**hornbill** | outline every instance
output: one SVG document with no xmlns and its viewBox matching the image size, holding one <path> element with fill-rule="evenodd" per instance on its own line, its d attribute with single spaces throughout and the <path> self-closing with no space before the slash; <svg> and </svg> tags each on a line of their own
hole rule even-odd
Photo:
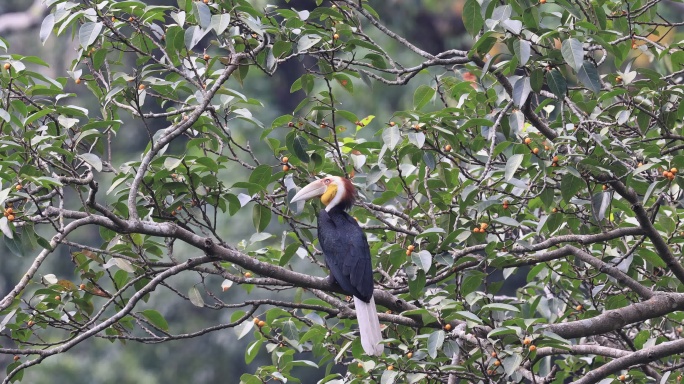
<svg viewBox="0 0 684 384">
<path fill-rule="evenodd" d="M 330 279 L 340 287 L 344 293 L 353 296 L 359 327 L 361 343 L 366 354 L 380 356 L 383 351 L 381 330 L 373 294 L 374 285 L 370 251 L 366 237 L 356 220 L 346 212 L 353 204 L 355 197 L 355 188 L 348 179 L 337 176 L 329 176 L 312 182 L 303 188 L 292 198 L 291 203 L 319 196 L 326 208 L 318 214 L 318 237 L 320 246 L 324 254 L 326 263 L 330 271 Z"/>
</svg>

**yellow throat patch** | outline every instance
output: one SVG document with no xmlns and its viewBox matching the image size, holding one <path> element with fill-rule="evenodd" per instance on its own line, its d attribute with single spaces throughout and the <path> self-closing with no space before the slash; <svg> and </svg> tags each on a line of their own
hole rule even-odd
<svg viewBox="0 0 684 384">
<path fill-rule="evenodd" d="M 337 185 L 333 183 L 332 183 L 330 184 L 329 184 L 325 192 L 321 197 L 321 201 L 326 207 L 330 203 L 335 196 L 337 192 Z"/>
</svg>

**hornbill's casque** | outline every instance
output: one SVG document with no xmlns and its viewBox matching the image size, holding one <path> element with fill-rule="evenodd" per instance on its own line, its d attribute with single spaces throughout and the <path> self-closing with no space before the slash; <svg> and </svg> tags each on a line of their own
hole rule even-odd
<svg viewBox="0 0 684 384">
<path fill-rule="evenodd" d="M 373 296 L 374 285 L 370 251 L 366 237 L 356 220 L 345 211 L 353 206 L 355 195 L 355 188 L 349 180 L 338 176 L 329 176 L 313 182 L 304 187 L 292 198 L 291 203 L 319 196 L 326 208 L 320 211 L 318 217 L 318 237 L 320 246 L 325 256 L 325 260 L 330 272 L 330 278 L 336 282 L 346 294 L 353 296 L 359 327 L 361 343 L 366 354 L 379 356 L 383 353 L 382 336 L 378 316 Z"/>
</svg>

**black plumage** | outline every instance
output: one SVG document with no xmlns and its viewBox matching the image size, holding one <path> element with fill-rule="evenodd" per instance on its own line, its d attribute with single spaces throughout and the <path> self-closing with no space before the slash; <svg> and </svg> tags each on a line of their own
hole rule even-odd
<svg viewBox="0 0 684 384">
<path fill-rule="evenodd" d="M 370 249 L 365 234 L 355 219 L 345 212 L 352 207 L 355 196 L 354 186 L 349 180 L 336 176 L 329 176 L 322 179 L 316 180 L 299 190 L 290 201 L 295 202 L 319 196 L 326 208 L 320 211 L 318 217 L 318 236 L 332 280 L 347 294 L 352 296 L 359 327 L 360 340 L 365 353 L 372 356 L 379 356 L 383 354 L 382 332 L 373 295 L 374 285 Z"/>
<path fill-rule="evenodd" d="M 365 234 L 355 219 L 345 212 L 342 206 L 335 206 L 330 211 L 320 210 L 318 217 L 318 239 L 324 254 L 326 263 L 334 280 L 346 294 L 355 296 L 368 303 L 372 297 L 374 285 L 373 280 L 370 249 Z"/>
</svg>

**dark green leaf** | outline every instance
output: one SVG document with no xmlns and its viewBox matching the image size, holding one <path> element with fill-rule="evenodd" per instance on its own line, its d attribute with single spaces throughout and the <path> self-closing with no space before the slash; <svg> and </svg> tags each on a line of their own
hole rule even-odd
<svg viewBox="0 0 684 384">
<path fill-rule="evenodd" d="M 582 180 L 572 175 L 568 174 L 564 174 L 561 180 L 561 193 L 563 200 L 567 205 L 577 192 L 579 192 L 583 188 L 584 184 Z"/>
<path fill-rule="evenodd" d="M 168 324 L 164 317 L 157 311 L 152 309 L 148 309 L 141 312 L 142 315 L 149 320 L 151 324 L 162 330 L 167 331 L 169 328 Z"/>
<path fill-rule="evenodd" d="M 467 31 L 471 36 L 475 36 L 478 34 L 484 23 L 481 13 L 482 6 L 478 2 L 477 0 L 466 0 L 463 10 L 463 21 Z"/>
<path fill-rule="evenodd" d="M 441 349 L 444 342 L 445 335 L 444 331 L 440 330 L 432 333 L 428 338 L 427 349 L 429 354 L 432 359 L 436 358 L 439 351 Z"/>
<path fill-rule="evenodd" d="M 577 73 L 578 78 L 584 85 L 595 93 L 599 93 L 601 89 L 600 79 L 599 76 L 598 71 L 595 65 L 589 61 L 585 61 Z"/>
<path fill-rule="evenodd" d="M 261 205 L 255 204 L 253 209 L 253 213 L 252 215 L 254 227 L 256 228 L 257 232 L 263 231 L 268 225 L 270 221 L 271 217 L 271 210 Z"/>
<path fill-rule="evenodd" d="M 554 68 L 546 73 L 546 80 L 550 90 L 555 95 L 561 100 L 563 100 L 567 91 L 567 84 L 565 79 L 559 70 Z"/>
<path fill-rule="evenodd" d="M 295 136 L 293 143 L 293 151 L 297 158 L 303 162 L 307 163 L 311 160 L 307 152 L 308 146 L 308 142 L 305 137 L 299 136 Z"/>
<path fill-rule="evenodd" d="M 584 59 L 584 52 L 583 47 L 581 42 L 574 38 L 570 38 L 562 42 L 561 52 L 567 64 L 577 72 L 579 71 L 582 66 Z"/>
<path fill-rule="evenodd" d="M 428 104 L 435 94 L 436 90 L 431 87 L 426 85 L 420 85 L 414 93 L 413 100 L 414 107 L 417 111 L 421 109 Z"/>
<path fill-rule="evenodd" d="M 271 166 L 263 164 L 253 170 L 249 178 L 249 182 L 251 183 L 260 185 L 265 188 L 270 182 L 272 173 Z"/>
</svg>

